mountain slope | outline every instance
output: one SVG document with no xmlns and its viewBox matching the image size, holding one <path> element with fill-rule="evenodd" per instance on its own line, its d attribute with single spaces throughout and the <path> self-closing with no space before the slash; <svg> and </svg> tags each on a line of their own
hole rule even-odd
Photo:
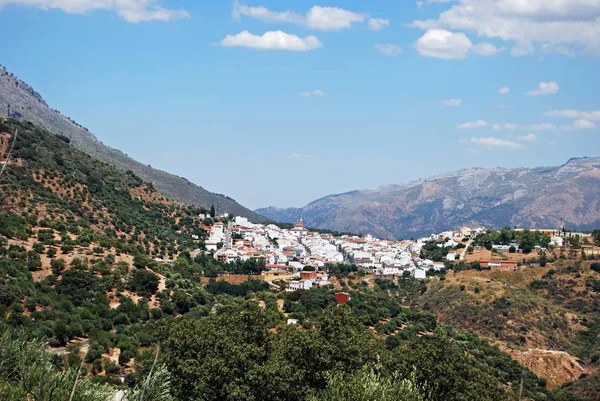
<svg viewBox="0 0 600 401">
<path fill-rule="evenodd" d="M 201 187 L 192 183 L 185 179 L 160 170 L 154 169 L 129 157 L 119 150 L 108 147 L 101 142 L 85 128 L 59 112 L 50 108 L 41 96 L 36 91 L 5 68 L 0 65 L 0 115 L 6 115 L 6 110 L 10 110 L 10 117 L 30 121 L 52 133 L 66 136 L 74 146 L 99 159 L 126 171 L 130 170 L 145 181 L 150 182 L 161 192 L 181 202 L 208 208 L 214 205 L 218 212 L 225 212 L 246 217 L 257 222 L 265 221 L 266 219 L 239 204 L 232 199 L 223 195 L 212 193 Z"/>
<path fill-rule="evenodd" d="M 102 237 L 107 244 L 120 242 L 117 247 L 123 252 L 128 245 L 135 245 L 137 250 L 153 256 L 172 257 L 177 252 L 177 248 L 191 243 L 191 233 L 201 228 L 199 219 L 195 218 L 200 208 L 182 205 L 164 197 L 148 184 L 130 172 L 126 172 L 90 156 L 70 145 L 66 137 L 53 135 L 29 123 L 11 119 L 0 118 L 0 154 L 13 140 L 11 133 L 18 129 L 18 135 L 6 169 L 0 179 L 0 211 L 35 221 L 44 221 L 40 226 L 56 228 L 79 236 L 83 230 L 90 237 Z M 7 162 L 0 155 L 0 163 Z"/>
<path fill-rule="evenodd" d="M 587 229 L 600 225 L 600 158 L 570 159 L 564 166 L 550 167 L 507 169 L 499 168 L 478 168 L 468 169 L 402 185 L 394 185 L 371 190 L 363 190 L 328 196 L 315 201 L 301 208 L 280 209 L 271 207 L 257 210 L 260 214 L 281 222 L 295 222 L 301 214 L 308 226 L 343 231 L 352 231 L 396 238 L 427 235 L 464 225 L 483 225 L 491 227 L 513 226 L 528 227 L 559 227 L 563 222 L 569 228 Z"/>
</svg>

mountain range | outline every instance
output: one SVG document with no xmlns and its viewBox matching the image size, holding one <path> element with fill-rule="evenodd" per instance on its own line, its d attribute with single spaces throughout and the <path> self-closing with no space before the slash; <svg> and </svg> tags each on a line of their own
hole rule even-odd
<svg viewBox="0 0 600 401">
<path fill-rule="evenodd" d="M 124 171 L 132 171 L 137 176 L 148 182 L 152 183 L 157 190 L 179 202 L 210 208 L 213 204 L 219 213 L 224 212 L 246 217 L 255 222 L 264 222 L 266 219 L 243 206 L 227 196 L 213 193 L 181 177 L 150 167 L 131 158 L 121 151 L 110 147 L 104 144 L 86 128 L 49 106 L 38 92 L 4 67 L 0 65 L 0 115 L 30 121 L 54 134 L 59 134 L 68 138 L 74 146 L 95 157 Z"/>
<path fill-rule="evenodd" d="M 391 185 L 372 190 L 360 190 L 327 196 L 312 202 L 302 208 L 284 208 L 269 207 L 255 210 L 260 214 L 277 221 L 293 223 L 302 215 L 307 226 L 348 232 L 358 232 L 388 238 L 404 238 L 421 236 L 462 226 L 484 226 L 492 228 L 507 226 L 531 228 L 556 228 L 564 226 L 570 229 L 590 229 L 600 227 L 600 158 L 572 158 L 564 165 L 553 167 L 521 168 L 512 169 L 498 168 L 474 168 L 462 170 L 400 185 Z"/>
</svg>

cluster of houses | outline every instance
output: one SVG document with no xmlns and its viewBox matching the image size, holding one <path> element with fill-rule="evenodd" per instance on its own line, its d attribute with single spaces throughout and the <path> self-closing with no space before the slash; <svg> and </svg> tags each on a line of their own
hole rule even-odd
<svg viewBox="0 0 600 401">
<path fill-rule="evenodd" d="M 444 268 L 444 263 L 419 259 L 420 249 L 429 240 L 439 238 L 447 238 L 456 243 L 466 236 L 472 235 L 476 232 L 467 228 L 454 232 L 445 232 L 415 241 L 400 241 L 379 239 L 370 235 L 364 236 L 345 235 L 337 236 L 327 233 L 312 232 L 306 228 L 302 218 L 291 228 L 282 228 L 273 224 L 266 225 L 253 223 L 242 217 L 236 217 L 227 223 L 217 222 L 212 225 L 208 237 L 205 242 L 206 250 L 213 252 L 214 258 L 225 263 L 256 258 L 264 259 L 267 269 L 262 274 L 262 279 L 269 282 L 287 280 L 289 290 L 305 289 L 328 284 L 327 266 L 338 264 L 355 264 L 361 269 L 378 277 L 385 278 L 397 277 L 407 274 L 417 278 L 425 278 L 429 269 L 440 270 Z"/>
<path fill-rule="evenodd" d="M 227 223 L 216 222 L 211 226 L 209 235 L 205 243 L 206 250 L 212 252 L 215 259 L 226 263 L 238 260 L 263 259 L 267 268 L 262 274 L 262 279 L 268 282 L 287 281 L 289 290 L 307 289 L 329 284 L 327 270 L 328 266 L 336 264 L 354 264 L 364 271 L 381 278 L 390 278 L 408 275 L 418 278 L 426 278 L 427 272 L 432 269 L 438 271 L 446 268 L 444 263 L 420 258 L 422 246 L 431 241 L 440 241 L 439 247 L 453 247 L 487 230 L 483 227 L 475 228 L 464 227 L 458 230 L 446 231 L 416 240 L 405 241 L 385 240 L 368 235 L 364 236 L 345 235 L 337 236 L 327 233 L 312 232 L 306 228 L 302 218 L 291 228 L 282 228 L 273 224 L 266 225 L 253 223 L 242 217 L 236 217 Z M 517 260 L 481 260 L 481 266 L 489 269 L 516 270 Z M 564 236 L 559 232 L 551 232 L 552 245 L 561 246 Z M 453 262 L 459 260 L 461 256 L 458 251 L 447 252 L 446 261 Z M 509 250 L 510 245 L 493 245 L 497 250 L 504 253 Z"/>
</svg>

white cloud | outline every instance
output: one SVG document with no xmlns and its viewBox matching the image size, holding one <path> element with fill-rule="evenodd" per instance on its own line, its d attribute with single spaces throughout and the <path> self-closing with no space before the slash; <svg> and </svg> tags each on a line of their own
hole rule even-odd
<svg viewBox="0 0 600 401">
<path fill-rule="evenodd" d="M 510 54 L 517 55 L 531 54 L 537 44 L 546 51 L 556 51 L 564 53 L 566 47 L 571 55 L 577 48 L 589 53 L 600 53 L 600 1 L 596 0 L 458 0 L 456 4 L 440 14 L 435 20 L 415 21 L 411 25 L 427 29 L 433 26 L 441 28 L 474 32 L 479 36 L 499 39 L 515 44 Z"/>
<path fill-rule="evenodd" d="M 510 53 L 511 55 L 516 57 L 521 56 L 526 56 L 534 52 L 536 50 L 535 49 L 532 43 L 527 41 L 520 41 L 515 44 L 511 49 Z"/>
<path fill-rule="evenodd" d="M 497 131 L 498 131 L 502 130 L 501 125 L 496 123 L 496 124 L 493 125 L 493 129 Z"/>
<path fill-rule="evenodd" d="M 527 130 L 540 131 L 555 130 L 557 126 L 553 124 L 549 124 L 545 123 L 546 124 L 540 124 L 526 125 L 520 126 L 520 129 Z"/>
<path fill-rule="evenodd" d="M 510 92 L 510 88 L 506 86 L 501 87 L 498 91 L 500 93 L 498 94 L 504 95 L 509 93 Z"/>
<path fill-rule="evenodd" d="M 308 159 L 312 158 L 312 155 L 308 154 L 298 153 L 293 153 L 287 156 L 292 159 Z"/>
<path fill-rule="evenodd" d="M 258 19 L 264 22 L 271 23 L 290 23 L 304 26 L 311 29 L 327 31 L 336 31 L 351 28 L 353 24 L 365 22 L 369 17 L 369 13 L 358 13 L 335 7 L 331 7 L 313 6 L 305 15 L 291 11 L 276 12 L 263 7 L 251 7 L 240 3 L 236 1 L 233 6 L 232 16 L 238 20 L 243 16 Z M 389 24 L 389 20 L 371 18 L 368 23 L 368 27 L 374 30 L 378 30 L 382 29 Z"/>
<path fill-rule="evenodd" d="M 338 30 L 351 28 L 353 23 L 363 22 L 368 16 L 368 14 L 351 12 L 337 7 L 327 7 L 313 6 L 306 15 L 306 25 L 310 28 L 328 31 L 331 30 Z"/>
<path fill-rule="evenodd" d="M 520 136 L 518 139 L 519 141 L 528 142 L 532 142 L 536 141 L 537 138 L 535 134 L 532 133 L 524 136 Z"/>
<path fill-rule="evenodd" d="M 127 22 L 133 23 L 137 23 L 149 21 L 171 21 L 190 17 L 189 13 L 183 9 L 169 9 L 162 6 L 158 0 L 0 0 L 0 8 L 6 5 L 19 5 L 36 7 L 46 10 L 56 9 L 71 14 L 84 14 L 99 10 L 110 11 L 114 12 Z"/>
<path fill-rule="evenodd" d="M 472 47 L 472 51 L 477 54 L 484 56 L 490 56 L 495 55 L 504 50 L 504 48 L 499 48 L 489 43 L 482 43 L 475 45 Z"/>
<path fill-rule="evenodd" d="M 258 19 L 264 22 L 272 23 L 279 22 L 301 24 L 305 24 L 305 16 L 290 11 L 280 12 L 273 12 L 264 7 L 251 7 L 239 3 L 236 0 L 233 4 L 232 16 L 235 20 L 240 20 L 242 15 L 249 17 Z"/>
<path fill-rule="evenodd" d="M 402 53 L 402 49 L 396 44 L 375 44 L 374 47 L 376 50 L 385 55 L 392 56 L 398 55 Z"/>
<path fill-rule="evenodd" d="M 418 8 L 422 8 L 425 5 L 433 4 L 448 3 L 455 0 L 420 0 L 415 2 Z"/>
<path fill-rule="evenodd" d="M 519 143 L 495 137 L 473 137 L 468 140 L 468 142 L 487 148 L 495 148 L 515 150 L 519 150 L 524 149 L 523 145 Z"/>
<path fill-rule="evenodd" d="M 446 106 L 459 106 L 462 104 L 462 100 L 460 99 L 446 99 L 448 100 L 444 100 L 440 103 Z"/>
<path fill-rule="evenodd" d="M 484 128 L 488 126 L 488 124 L 486 121 L 479 119 L 481 120 L 472 121 L 457 125 L 457 128 L 462 129 L 477 129 Z"/>
<path fill-rule="evenodd" d="M 507 130 L 519 130 L 538 131 L 556 130 L 556 125 L 547 123 L 541 124 L 528 124 L 520 125 L 512 123 L 504 123 L 503 128 Z"/>
<path fill-rule="evenodd" d="M 566 125 L 561 126 L 561 129 L 565 131 L 584 130 L 592 129 L 596 128 L 596 124 L 592 121 L 585 119 L 577 119 L 579 120 L 575 120 L 572 124 Z"/>
<path fill-rule="evenodd" d="M 495 55 L 502 50 L 497 48 L 491 44 L 485 43 L 474 45 L 468 37 L 464 33 L 458 32 L 458 33 L 440 29 L 429 29 L 419 38 L 415 44 L 417 51 L 423 56 L 445 59 L 463 59 L 471 52 L 485 56 Z"/>
<path fill-rule="evenodd" d="M 316 96 L 319 97 L 323 96 L 326 94 L 321 90 L 312 90 L 314 91 L 306 92 L 300 92 L 300 95 L 306 97 Z"/>
<path fill-rule="evenodd" d="M 379 31 L 390 25 L 390 23 L 389 19 L 377 18 L 370 18 L 368 22 L 368 28 L 373 31 Z"/>
<path fill-rule="evenodd" d="M 506 109 L 512 108 L 512 106 L 511 105 L 503 104 L 499 104 L 498 103 L 497 108 Z"/>
<path fill-rule="evenodd" d="M 597 121 L 600 120 L 600 110 L 592 111 L 585 111 L 569 109 L 564 110 L 555 110 L 549 111 L 545 113 L 546 116 L 561 117 L 570 119 L 589 120 L 593 120 Z"/>
<path fill-rule="evenodd" d="M 311 35 L 303 38 L 280 31 L 270 31 L 265 33 L 261 36 L 253 34 L 247 31 L 243 31 L 236 35 L 228 34 L 220 43 L 221 46 L 230 47 L 244 47 L 262 50 L 276 50 L 299 51 L 308 51 L 316 49 L 322 46 L 322 44 L 317 37 Z"/>
<path fill-rule="evenodd" d="M 545 43 L 541 45 L 541 50 L 546 54 L 561 54 L 566 56 L 570 58 L 574 57 L 579 53 L 567 45 L 554 43 Z"/>
<path fill-rule="evenodd" d="M 526 92 L 525 94 L 529 96 L 539 96 L 556 94 L 559 90 L 559 86 L 556 81 L 552 81 L 548 82 L 542 82 L 539 84 L 537 89 Z"/>
</svg>

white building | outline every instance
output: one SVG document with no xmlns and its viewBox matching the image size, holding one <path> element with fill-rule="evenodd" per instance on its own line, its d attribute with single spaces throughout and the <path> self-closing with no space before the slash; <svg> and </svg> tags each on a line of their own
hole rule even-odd
<svg viewBox="0 0 600 401">
<path fill-rule="evenodd" d="M 305 290 L 311 289 L 313 284 L 312 280 L 305 280 L 295 281 L 295 280 L 289 282 L 288 291 Z"/>
<path fill-rule="evenodd" d="M 418 268 L 414 270 L 414 278 L 419 279 L 425 279 L 426 277 L 426 271 L 422 269 L 418 269 Z"/>
</svg>

